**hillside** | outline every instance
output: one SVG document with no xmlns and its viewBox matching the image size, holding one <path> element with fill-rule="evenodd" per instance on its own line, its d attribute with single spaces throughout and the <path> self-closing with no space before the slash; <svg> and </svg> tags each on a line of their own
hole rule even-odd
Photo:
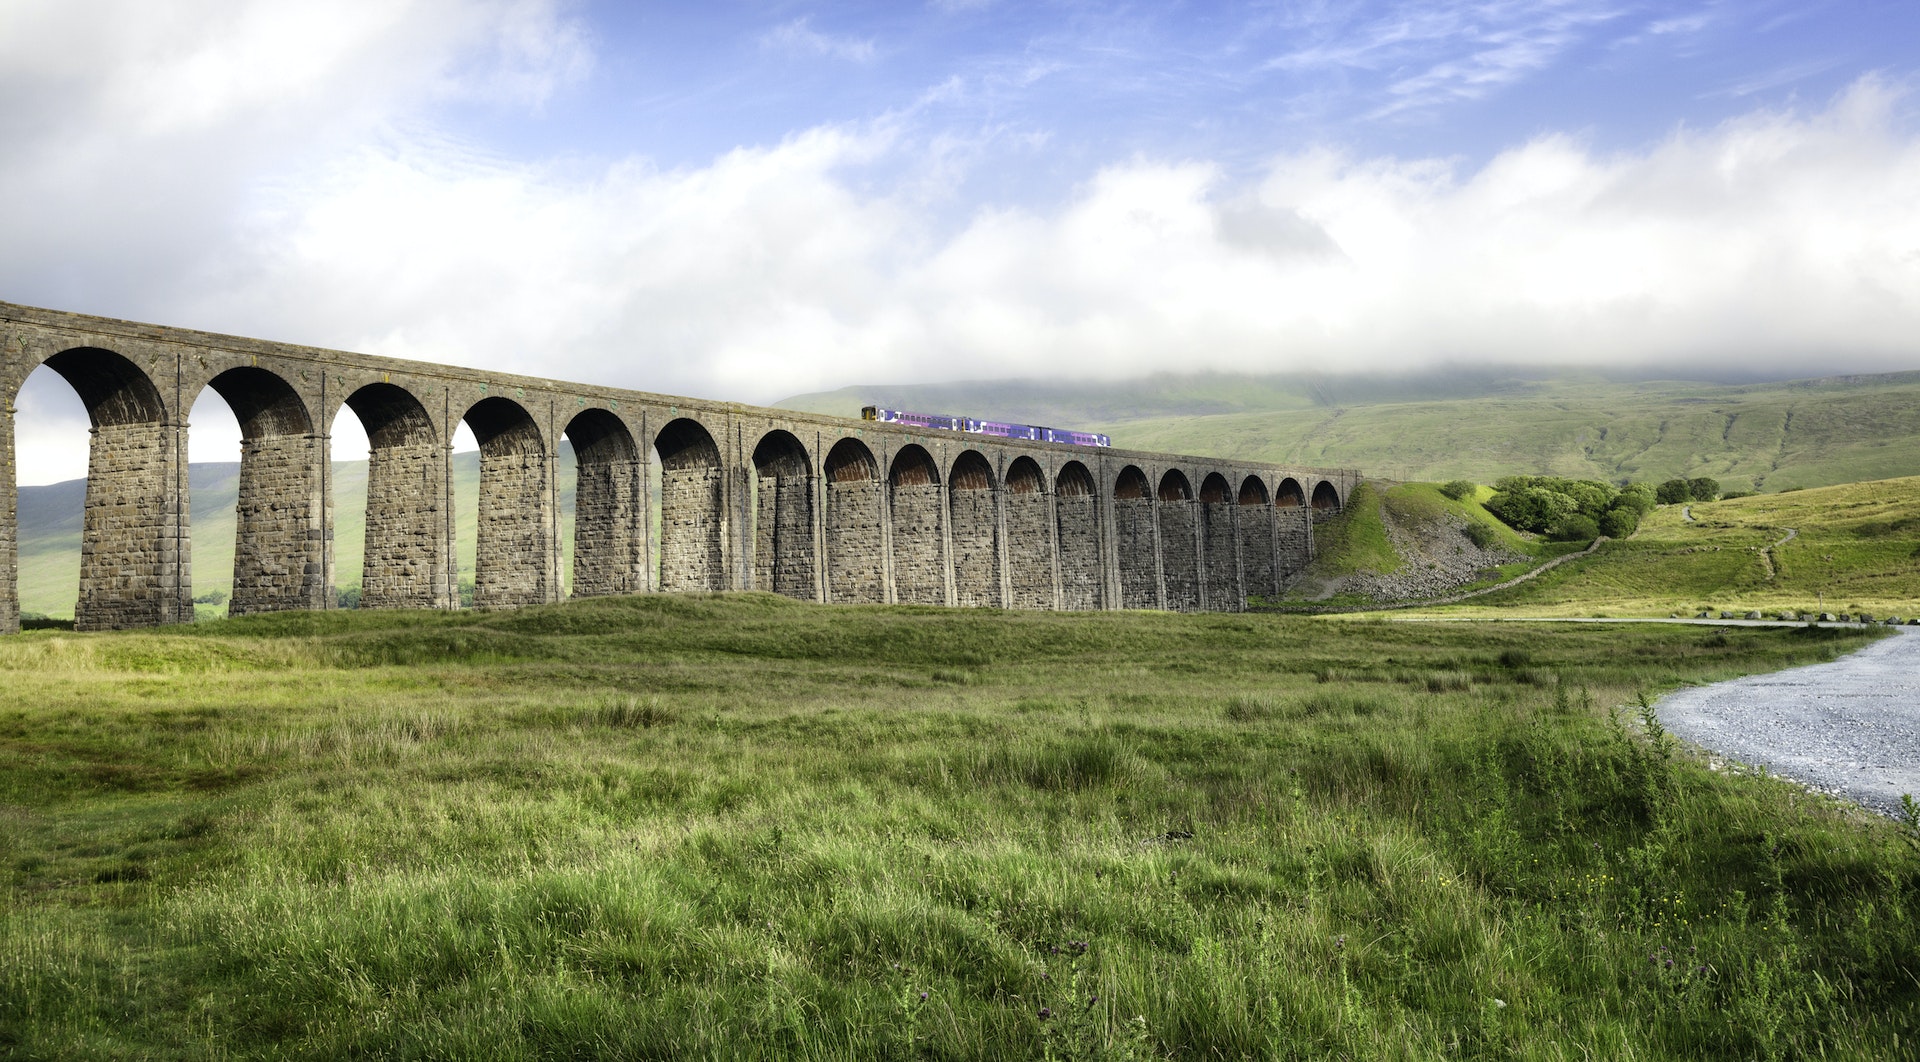
<svg viewBox="0 0 1920 1062">
<path fill-rule="evenodd" d="M 1657 617 L 1671 614 L 1828 611 L 1911 617 L 1920 614 L 1920 476 L 1656 508 L 1630 538 L 1602 543 L 1592 556 L 1573 560 L 1522 585 L 1449 607 L 1424 610 L 1436 615 Z M 1443 595 L 1459 588 L 1491 587 L 1557 556 L 1582 550 L 1587 543 L 1550 543 L 1502 529 L 1496 552 L 1477 551 L 1462 531 L 1469 522 L 1494 522 L 1477 501 L 1449 502 L 1432 484 L 1366 485 L 1343 513 L 1315 529 L 1320 556 L 1294 583 L 1282 604 L 1351 606 Z"/>
<path fill-rule="evenodd" d="M 1298 377 L 1184 376 L 1080 387 L 1007 381 L 911 387 L 873 387 L 797 396 L 783 406 L 855 416 L 862 403 L 959 412 L 1105 431 L 1123 447 L 1344 467 L 1402 480 L 1493 479 L 1518 472 L 1653 482 L 1676 476 L 1715 476 L 1729 489 L 1778 490 L 1920 474 L 1920 372 L 1739 384 L 1609 378 L 1599 375 L 1462 370 L 1406 376 Z"/>
</svg>

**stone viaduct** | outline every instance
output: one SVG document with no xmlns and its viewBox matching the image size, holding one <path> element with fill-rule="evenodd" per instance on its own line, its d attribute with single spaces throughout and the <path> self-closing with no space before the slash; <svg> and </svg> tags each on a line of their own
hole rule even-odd
<svg viewBox="0 0 1920 1062">
<path fill-rule="evenodd" d="M 330 427 L 343 404 L 361 420 L 370 441 L 362 608 L 450 608 L 459 605 L 453 534 L 452 436 L 464 420 L 481 448 L 474 604 L 489 609 L 558 601 L 563 593 L 557 448 L 568 439 L 577 459 L 572 594 L 586 596 L 658 591 L 760 589 L 811 601 L 1060 609 L 1241 610 L 1250 594 L 1269 594 L 1312 555 L 1312 521 L 1341 507 L 1360 473 L 988 438 L 480 371 L 156 326 L 0 303 L 0 383 L 5 479 L 0 495 L 0 632 L 19 630 L 14 399 L 28 374 L 43 364 L 73 385 L 92 419 L 76 629 L 133 628 L 192 620 L 186 414 L 208 386 L 229 402 L 242 428 L 232 614 L 334 606 Z"/>
</svg>

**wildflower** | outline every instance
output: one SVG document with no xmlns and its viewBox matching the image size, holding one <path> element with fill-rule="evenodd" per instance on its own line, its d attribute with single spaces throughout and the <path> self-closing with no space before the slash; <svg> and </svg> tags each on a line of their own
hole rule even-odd
<svg viewBox="0 0 1920 1062">
<path fill-rule="evenodd" d="M 1098 1003 L 1100 997 L 1096 994 L 1090 997 L 1088 1005 L 1090 1007 Z"/>
<path fill-rule="evenodd" d="M 1038 1014 L 1039 1019 L 1043 1021 L 1049 1020 L 1052 1015 L 1051 1009 L 1043 1006 L 1039 1009 Z"/>
<path fill-rule="evenodd" d="M 927 991 L 923 991 L 919 994 L 919 998 L 921 1002 L 927 1001 L 929 995 Z"/>
<path fill-rule="evenodd" d="M 1672 969 L 1674 965 L 1673 959 L 1669 958 L 1664 961 L 1665 969 Z"/>
</svg>

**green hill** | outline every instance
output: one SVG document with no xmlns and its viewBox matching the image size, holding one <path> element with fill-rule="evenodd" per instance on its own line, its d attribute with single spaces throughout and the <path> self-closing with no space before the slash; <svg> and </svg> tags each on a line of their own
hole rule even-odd
<svg viewBox="0 0 1920 1062">
<path fill-rule="evenodd" d="M 862 403 L 953 412 L 1106 431 L 1118 447 L 1356 468 L 1402 480 L 1492 479 L 1514 473 L 1546 473 L 1582 478 L 1653 481 L 1679 476 L 1715 476 L 1729 489 L 1778 490 L 1920 474 L 1920 372 L 1742 384 L 1622 379 L 1596 375 L 1459 370 L 1406 376 L 1296 377 L 1168 376 L 1126 383 L 1073 386 L 1007 381 L 925 386 L 853 388 L 784 400 L 792 408 L 856 416 Z"/>
<path fill-rule="evenodd" d="M 1573 560 L 1526 583 L 1453 606 L 1427 609 L 1434 614 L 1488 616 L 1659 616 L 1727 611 L 1868 613 L 1879 617 L 1920 615 L 1920 476 L 1656 508 L 1629 539 L 1605 542 L 1591 556 Z M 1495 521 L 1477 501 L 1450 502 L 1432 484 L 1410 483 L 1358 489 L 1348 509 L 1315 530 L 1320 555 L 1293 587 L 1287 602 L 1322 601 L 1334 606 L 1362 606 L 1372 601 L 1427 597 L 1497 585 L 1552 558 L 1585 549 L 1586 543 L 1550 543 L 1500 528 L 1497 546 L 1509 559 L 1466 574 L 1458 587 L 1435 593 L 1371 593 L 1445 567 L 1454 553 L 1468 553 L 1464 526 Z"/>
</svg>

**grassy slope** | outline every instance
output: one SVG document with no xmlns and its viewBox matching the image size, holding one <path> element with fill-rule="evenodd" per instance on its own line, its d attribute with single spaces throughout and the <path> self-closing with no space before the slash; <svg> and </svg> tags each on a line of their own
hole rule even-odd
<svg viewBox="0 0 1920 1062">
<path fill-rule="evenodd" d="M 1665 506 L 1651 514 L 1631 539 L 1606 544 L 1594 558 L 1575 562 L 1526 585 L 1455 609 L 1467 613 L 1656 615 L 1700 609 L 1868 611 L 1878 615 L 1920 615 L 1920 476 L 1772 494 L 1692 506 L 1693 521 L 1685 520 L 1682 506 Z M 1799 535 L 1773 552 L 1772 573 L 1758 551 L 1783 538 L 1786 528 L 1796 528 Z"/>
<path fill-rule="evenodd" d="M 1678 475 L 1715 475 L 1729 488 L 1815 486 L 1920 473 L 1920 374 L 1908 373 L 1743 385 L 1673 381 L 1625 382 L 1573 374 L 1533 380 L 1481 371 L 1404 378 L 1177 377 L 1077 388 L 1009 382 L 848 390 L 788 399 L 794 407 L 854 416 L 862 401 L 939 408 L 1105 430 L 1123 447 L 1348 467 L 1405 480 L 1492 479 L 1519 471 L 1654 482 Z"/>
<path fill-rule="evenodd" d="M 1317 555 L 1290 597 L 1315 597 L 1327 581 L 1358 573 L 1390 574 L 1421 558 L 1402 556 L 1387 537 L 1382 510 L 1390 512 L 1398 524 L 1409 527 L 1450 518 L 1489 527 L 1503 547 L 1527 559 L 1500 567 L 1498 575 L 1485 581 L 1490 585 L 1571 548 L 1566 544 L 1544 542 L 1515 533 L 1485 509 L 1483 503 L 1494 492 L 1484 486 L 1475 497 L 1456 500 L 1442 494 L 1437 483 L 1382 484 L 1368 481 L 1355 491 L 1344 511 L 1315 526 L 1314 536 Z M 1332 603 L 1363 603 L 1337 598 Z"/>
<path fill-rule="evenodd" d="M 1317 622 L 1273 616 L 1065 615 L 807 606 L 749 594 L 723 599 L 653 595 L 492 614 L 290 614 L 149 633 L 20 636 L 0 643 L 0 842 L 8 891 L 0 928 L 0 1054 L 103 1056 L 874 1057 L 1575 1057 L 1571 1043 L 1617 1058 L 1896 1057 L 1920 1020 L 1920 856 L 1893 824 L 1845 814 L 1776 782 L 1712 772 L 1608 719 L 1636 691 L 1829 657 L 1865 634 L 1601 627 L 1557 630 Z"/>
</svg>

